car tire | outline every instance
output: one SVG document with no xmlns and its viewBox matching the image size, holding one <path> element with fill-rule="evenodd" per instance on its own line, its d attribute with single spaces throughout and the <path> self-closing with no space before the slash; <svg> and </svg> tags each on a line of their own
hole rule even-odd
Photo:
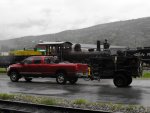
<svg viewBox="0 0 150 113">
<path fill-rule="evenodd" d="M 132 78 L 133 77 L 129 76 L 127 78 L 127 86 L 129 86 L 132 82 Z"/>
<path fill-rule="evenodd" d="M 56 82 L 59 84 L 66 84 L 66 80 L 67 81 L 64 73 L 62 72 L 60 72 L 56 74 Z"/>
<path fill-rule="evenodd" d="M 78 80 L 78 78 L 73 78 L 69 80 L 70 84 L 75 84 Z"/>
<path fill-rule="evenodd" d="M 27 77 L 24 78 L 26 82 L 31 82 L 32 80 L 32 78 L 25 78 Z"/>
<path fill-rule="evenodd" d="M 114 77 L 113 81 L 115 86 L 118 87 L 126 87 L 127 85 L 127 77 L 124 75 L 118 75 Z"/>
<path fill-rule="evenodd" d="M 19 74 L 15 71 L 10 72 L 10 73 L 9 77 L 10 75 L 10 80 L 13 82 L 18 82 L 19 78 Z"/>
</svg>

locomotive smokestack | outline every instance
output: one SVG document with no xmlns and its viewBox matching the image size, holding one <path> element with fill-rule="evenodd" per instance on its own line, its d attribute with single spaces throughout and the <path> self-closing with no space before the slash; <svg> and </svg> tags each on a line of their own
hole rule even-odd
<svg viewBox="0 0 150 113">
<path fill-rule="evenodd" d="M 101 44 L 101 43 L 98 39 L 97 44 L 97 51 L 101 51 L 101 46 L 100 48 Z"/>
</svg>

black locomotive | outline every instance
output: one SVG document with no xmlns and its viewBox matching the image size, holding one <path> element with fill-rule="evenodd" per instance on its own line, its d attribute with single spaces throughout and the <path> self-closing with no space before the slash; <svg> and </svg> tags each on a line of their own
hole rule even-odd
<svg viewBox="0 0 150 113">
<path fill-rule="evenodd" d="M 91 79 L 113 79 L 115 86 L 120 87 L 124 87 L 129 86 L 132 82 L 132 78 L 134 77 L 138 77 L 142 76 L 142 66 L 141 59 L 139 56 L 133 55 L 135 54 L 130 55 L 124 54 L 127 52 L 125 51 L 117 51 L 115 55 L 111 53 L 110 44 L 109 44 L 106 39 L 105 41 L 102 45 L 100 41 L 97 41 L 97 47 L 95 48 L 89 48 L 85 50 L 85 48 L 81 47 L 83 45 L 79 44 L 73 44 L 69 42 L 47 42 L 39 43 L 37 46 L 37 48 L 41 47 L 46 49 L 46 55 L 54 55 L 58 56 L 61 61 L 66 61 L 80 63 L 88 63 L 91 69 Z"/>
</svg>

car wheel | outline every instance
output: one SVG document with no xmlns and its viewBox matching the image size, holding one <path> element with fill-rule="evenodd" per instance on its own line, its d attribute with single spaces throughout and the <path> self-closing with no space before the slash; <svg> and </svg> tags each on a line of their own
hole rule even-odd
<svg viewBox="0 0 150 113">
<path fill-rule="evenodd" d="M 132 82 L 132 77 L 130 76 L 128 76 L 127 81 L 127 86 L 129 86 Z"/>
<path fill-rule="evenodd" d="M 18 82 L 19 78 L 19 76 L 17 72 L 13 71 L 11 72 L 10 73 L 10 80 L 13 82 Z"/>
<path fill-rule="evenodd" d="M 58 84 L 66 84 L 66 80 L 67 81 L 64 73 L 57 73 L 57 75 L 56 80 Z"/>
<path fill-rule="evenodd" d="M 75 84 L 78 80 L 78 78 L 73 78 L 69 80 L 70 84 Z"/>
<path fill-rule="evenodd" d="M 32 80 L 32 78 L 25 78 L 27 77 L 24 78 L 26 82 L 31 82 Z"/>
<path fill-rule="evenodd" d="M 127 85 L 127 78 L 123 75 L 118 75 L 114 77 L 113 81 L 115 86 L 120 87 L 126 87 Z"/>
</svg>

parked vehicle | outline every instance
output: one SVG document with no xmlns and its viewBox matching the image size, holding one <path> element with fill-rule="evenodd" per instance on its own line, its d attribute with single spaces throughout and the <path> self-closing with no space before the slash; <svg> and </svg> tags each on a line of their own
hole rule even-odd
<svg viewBox="0 0 150 113">
<path fill-rule="evenodd" d="M 86 77 L 88 74 L 88 65 L 86 64 L 76 63 L 62 62 L 58 62 L 56 57 L 44 56 L 33 56 L 26 58 L 26 59 L 19 63 L 11 65 L 7 68 L 7 74 L 12 82 L 17 82 L 20 78 L 24 77 L 24 79 L 28 82 L 32 80 L 32 78 L 42 77 L 40 78 L 49 77 L 56 78 L 57 83 L 60 84 L 65 84 L 68 80 L 71 84 L 75 84 L 77 81 L 79 77 Z"/>
<path fill-rule="evenodd" d="M 92 74 L 90 74 L 95 76 L 91 77 L 93 76 L 90 76 L 91 79 L 95 79 L 95 78 L 99 80 L 102 79 L 109 79 L 113 78 L 113 82 L 115 86 L 120 87 L 125 87 L 129 86 L 132 82 L 132 78 L 141 77 L 142 75 L 142 63 L 140 58 L 135 56 L 109 56 L 105 57 L 101 57 L 95 58 L 95 57 L 90 59 L 90 64 L 92 72 Z"/>
</svg>

